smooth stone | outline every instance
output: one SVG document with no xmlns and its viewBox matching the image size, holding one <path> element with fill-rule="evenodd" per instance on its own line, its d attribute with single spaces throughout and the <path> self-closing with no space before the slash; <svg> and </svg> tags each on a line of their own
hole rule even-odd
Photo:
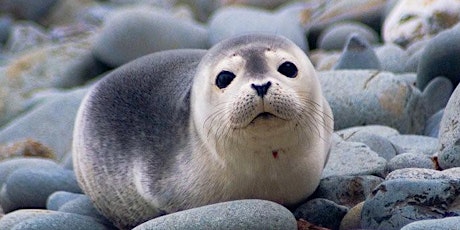
<svg viewBox="0 0 460 230">
<path fill-rule="evenodd" d="M 362 133 L 368 133 L 373 135 L 377 135 L 387 139 L 388 138 L 392 136 L 399 135 L 400 135 L 399 131 L 396 129 L 388 126 L 378 125 L 367 125 L 365 126 L 357 126 L 343 129 L 336 131 L 336 134 L 340 136 L 342 139 L 346 140 L 350 138 L 355 135 Z"/>
<path fill-rule="evenodd" d="M 321 198 L 317 198 L 308 201 L 297 208 L 294 212 L 294 216 L 298 219 L 303 219 L 314 224 L 319 226 L 324 227 L 331 229 L 338 229 L 343 218 L 348 211 L 347 207 L 339 205 L 329 200 Z"/>
<path fill-rule="evenodd" d="M 85 197 L 85 195 L 80 193 L 73 193 L 65 191 L 57 191 L 53 193 L 47 198 L 46 209 L 50 210 L 57 211 L 65 204 L 78 198 Z"/>
<path fill-rule="evenodd" d="M 397 135 L 399 136 L 394 136 L 387 139 L 396 147 L 397 154 L 408 153 L 408 152 L 416 154 L 422 154 L 430 156 L 437 151 L 438 142 L 437 138 L 420 135 Z"/>
<path fill-rule="evenodd" d="M 374 175 L 384 177 L 386 173 L 385 168 L 387 161 L 369 148 L 369 147 L 362 143 L 354 142 L 340 141 L 332 146 L 330 152 L 329 159 L 323 171 L 322 178 L 326 178 L 332 176 L 349 176 L 370 175 Z"/>
<path fill-rule="evenodd" d="M 445 230 L 458 229 L 460 225 L 460 217 L 456 216 L 458 217 L 447 217 L 439 219 L 423 220 L 414 222 L 407 225 L 400 229 L 403 230 L 419 230 L 428 229 Z"/>
<path fill-rule="evenodd" d="M 39 47 L 19 55 L 6 64 L 4 68 L 0 68 L 0 127 L 29 108 L 28 100 L 37 92 L 61 86 L 63 85 L 63 81 L 67 81 L 69 77 L 76 76 L 71 71 L 75 71 L 74 66 L 81 61 L 90 49 L 90 39 L 86 39 L 41 47 Z"/>
<path fill-rule="evenodd" d="M 225 7 L 216 11 L 212 16 L 208 23 L 209 27 L 209 37 L 210 45 L 213 45 L 227 38 L 248 33 L 264 33 L 284 36 L 291 40 L 303 50 L 307 53 L 308 47 L 304 30 L 300 25 L 299 12 L 281 11 L 272 13 L 268 11 L 256 8 L 248 7 Z"/>
<path fill-rule="evenodd" d="M 429 118 L 426 123 L 423 135 L 431 137 L 438 138 L 439 136 L 439 132 L 441 120 L 444 114 L 444 109 L 440 110 Z"/>
<path fill-rule="evenodd" d="M 14 211 L 9 213 L 1 218 L 0 219 L 0 229 L 4 229 L 7 230 L 13 229 L 14 226 L 23 221 L 37 217 L 49 215 L 50 214 L 54 212 L 52 211 L 41 209 L 22 209 L 20 210 Z"/>
<path fill-rule="evenodd" d="M 419 179 L 428 180 L 460 180 L 460 168 L 458 167 L 442 171 L 432 169 L 418 168 L 408 168 L 400 169 L 390 172 L 385 179 L 386 181 L 400 179 L 404 179 L 415 180 Z"/>
<path fill-rule="evenodd" d="M 439 33 L 436 37 L 432 38 L 426 46 L 421 56 L 418 67 L 417 74 L 417 87 L 423 90 L 431 80 L 439 76 L 445 76 L 453 83 L 454 87 L 458 85 L 460 81 L 460 58 L 458 58 L 458 54 L 460 51 L 460 24 L 453 28 Z"/>
<path fill-rule="evenodd" d="M 19 53 L 51 42 L 51 39 L 43 27 L 35 23 L 26 21 L 26 22 L 17 23 L 12 26 L 7 42 L 5 46 L 6 50 L 11 53 Z"/>
<path fill-rule="evenodd" d="M 406 72 L 406 64 L 409 59 L 409 55 L 402 48 L 397 45 L 393 44 L 386 44 L 384 45 L 379 47 L 375 49 L 375 52 L 380 62 L 380 63 L 381 70 L 395 73 L 401 73 Z"/>
<path fill-rule="evenodd" d="M 379 39 L 377 33 L 371 28 L 363 23 L 350 21 L 351 22 L 342 22 L 333 24 L 329 26 L 323 31 L 318 39 L 317 48 L 325 50 L 342 50 L 346 44 L 348 37 L 353 34 L 357 34 L 363 38 L 371 44 L 377 44 Z"/>
<path fill-rule="evenodd" d="M 382 27 L 382 36 L 385 43 L 395 43 L 404 47 L 405 47 L 417 41 L 429 38 L 437 34 L 441 31 L 450 28 L 459 22 L 460 2 L 456 0 L 434 0 L 421 2 L 418 0 L 400 0 L 394 7 L 388 16 L 386 17 Z"/>
<path fill-rule="evenodd" d="M 21 221 L 14 225 L 13 230 L 60 230 L 64 229 L 81 230 L 108 230 L 108 228 L 93 218 L 76 214 L 59 212 L 52 211 L 50 214 L 45 215 L 41 215 Z"/>
<path fill-rule="evenodd" d="M 460 126 L 458 125 L 460 121 L 460 87 L 457 86 L 455 90 L 450 98 L 448 103 L 444 111 L 444 114 L 441 120 L 439 131 L 439 141 L 437 157 L 438 163 L 442 169 L 446 169 L 460 166 Z"/>
<path fill-rule="evenodd" d="M 389 72 L 382 72 L 375 70 L 336 70 L 334 71 L 328 71 L 318 72 L 318 76 L 323 90 L 323 93 L 330 105 L 334 115 L 334 129 L 338 130 L 356 126 L 361 126 L 375 124 L 393 127 L 402 133 L 418 134 L 422 133 L 427 119 L 446 105 L 449 93 L 440 89 L 447 89 L 452 86 L 446 78 L 434 79 L 422 94 L 413 84 L 416 76 L 414 74 L 396 75 Z"/>
<path fill-rule="evenodd" d="M 325 178 L 321 180 L 319 185 L 315 192 L 311 197 L 316 198 L 323 198 L 327 199 L 336 203 L 350 208 L 365 200 L 368 195 L 372 192 L 375 187 L 385 180 L 380 177 L 369 175 L 363 176 L 332 176 Z"/>
<path fill-rule="evenodd" d="M 34 168 L 41 169 L 50 169 L 50 170 L 62 168 L 54 161 L 49 159 L 35 158 L 14 158 L 16 159 L 12 159 L 1 161 L 0 164 L 0 189 L 2 186 L 7 180 L 10 174 L 19 169 L 24 168 L 30 169 Z"/>
<path fill-rule="evenodd" d="M 5 44 L 9 37 L 11 31 L 13 19 L 11 17 L 7 16 L 0 16 L 0 48 Z"/>
<path fill-rule="evenodd" d="M 399 229 L 412 222 L 419 220 L 441 218 L 454 215 L 460 215 L 460 205 L 455 201 L 460 191 L 460 180 L 424 180 L 402 179 L 396 179 L 394 180 L 386 181 L 379 185 L 366 200 L 363 207 L 361 218 L 361 227 L 367 229 L 384 229 L 388 230 L 395 229 Z"/>
<path fill-rule="evenodd" d="M 417 153 L 403 153 L 396 156 L 388 162 L 387 167 L 387 168 L 389 172 L 399 169 L 410 168 L 419 168 L 434 169 L 435 165 L 430 156 L 428 155 Z"/>
<path fill-rule="evenodd" d="M 24 0 L 0 0 L 0 12 L 3 12 L 11 14 L 15 17 L 19 19 L 23 19 L 27 20 L 36 21 L 44 17 L 51 11 L 52 7 L 58 3 L 58 0 L 36 0 L 32 1 Z"/>
<path fill-rule="evenodd" d="M 208 33 L 207 28 L 195 22 L 176 18 L 170 13 L 156 9 L 147 7 L 138 8 L 132 8 L 122 9 L 113 13 L 105 20 L 104 25 L 95 42 L 93 48 L 93 54 L 101 61 L 112 67 L 116 67 L 126 63 L 134 59 L 150 53 L 166 50 L 191 48 L 200 49 L 204 49 L 208 48 Z"/>
<path fill-rule="evenodd" d="M 0 202 L 5 212 L 9 212 L 23 208 L 45 208 L 46 206 L 47 198 L 53 193 L 57 191 L 66 191 L 76 193 L 82 193 L 73 171 L 62 169 L 36 169 L 22 168 L 15 171 L 9 176 L 0 193 Z"/>
<path fill-rule="evenodd" d="M 22 114 L 8 124 L 0 129 L 0 143 L 12 142 L 17 140 L 21 140 L 25 138 L 32 138 L 53 150 L 56 156 L 56 159 L 59 163 L 65 159 L 65 153 L 70 153 L 73 133 L 74 120 L 81 101 L 86 93 L 87 89 L 83 88 L 56 94 L 40 103 L 31 110 L 26 113 Z"/>
<path fill-rule="evenodd" d="M 343 218 L 339 228 L 339 230 L 346 230 L 357 229 L 361 229 L 361 214 L 364 203 L 365 202 L 362 202 L 351 208 Z"/>
<path fill-rule="evenodd" d="M 289 210 L 282 206 L 273 202 L 262 200 L 238 200 L 219 203 L 187 210 L 159 217 L 146 222 L 134 228 L 133 230 L 172 229 L 287 229 L 297 230 L 297 223 L 295 218 Z"/>
<path fill-rule="evenodd" d="M 111 222 L 105 217 L 97 210 L 96 209 L 93 204 L 89 197 L 85 195 L 78 197 L 69 201 L 65 203 L 60 207 L 59 207 L 58 211 L 68 213 L 72 213 L 91 217 L 107 226 L 111 225 Z"/>
<path fill-rule="evenodd" d="M 351 34 L 348 38 L 344 48 L 340 57 L 337 63 L 333 69 L 337 70 L 346 69 L 374 69 L 379 70 L 381 67 L 380 62 L 375 52 L 366 39 L 357 34 Z"/>
<path fill-rule="evenodd" d="M 377 134 L 368 133 L 364 132 L 358 132 L 353 134 L 346 139 L 344 140 L 354 142 L 360 142 L 366 144 L 369 148 L 375 152 L 381 157 L 388 161 L 394 157 L 395 157 L 397 153 L 395 147 L 388 139 L 381 136 Z"/>
<path fill-rule="evenodd" d="M 406 72 L 410 72 L 415 73 L 418 71 L 418 67 L 420 60 L 422 57 L 423 53 L 423 49 L 422 49 L 420 50 L 419 50 L 415 53 L 409 57 L 405 64 L 404 71 Z"/>
</svg>

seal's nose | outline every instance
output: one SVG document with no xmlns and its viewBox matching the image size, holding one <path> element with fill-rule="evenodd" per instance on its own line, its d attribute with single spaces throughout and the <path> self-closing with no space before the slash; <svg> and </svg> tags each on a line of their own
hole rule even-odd
<svg viewBox="0 0 460 230">
<path fill-rule="evenodd" d="M 268 82 L 262 85 L 259 85 L 251 84 L 251 87 L 256 90 L 258 96 L 262 97 L 263 98 L 266 94 L 268 90 L 271 85 L 271 83 L 269 80 Z"/>
</svg>

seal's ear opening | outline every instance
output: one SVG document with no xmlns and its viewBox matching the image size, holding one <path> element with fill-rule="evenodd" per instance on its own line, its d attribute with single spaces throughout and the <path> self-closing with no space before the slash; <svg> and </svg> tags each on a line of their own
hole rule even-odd
<svg viewBox="0 0 460 230">
<path fill-rule="evenodd" d="M 278 72 L 284 75 L 289 78 L 294 78 L 297 76 L 298 70 L 296 66 L 291 62 L 288 61 L 283 63 L 278 67 Z"/>
<path fill-rule="evenodd" d="M 218 75 L 216 79 L 216 84 L 218 88 L 222 89 L 227 87 L 232 81 L 235 77 L 236 77 L 234 73 L 227 71 L 221 71 Z"/>
</svg>

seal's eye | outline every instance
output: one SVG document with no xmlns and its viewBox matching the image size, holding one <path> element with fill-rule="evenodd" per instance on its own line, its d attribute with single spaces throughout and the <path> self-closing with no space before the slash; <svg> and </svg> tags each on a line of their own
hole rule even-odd
<svg viewBox="0 0 460 230">
<path fill-rule="evenodd" d="M 220 89 L 225 88 L 230 84 L 235 77 L 235 74 L 231 72 L 227 71 L 223 71 L 219 73 L 216 79 L 216 84 Z"/>
<path fill-rule="evenodd" d="M 278 72 L 286 76 L 287 77 L 291 78 L 295 78 L 297 76 L 298 70 L 296 66 L 291 62 L 285 62 L 278 67 Z"/>
</svg>

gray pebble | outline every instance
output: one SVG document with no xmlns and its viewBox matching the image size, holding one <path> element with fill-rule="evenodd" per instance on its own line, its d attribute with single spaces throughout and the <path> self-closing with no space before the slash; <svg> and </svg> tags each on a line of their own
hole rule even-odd
<svg viewBox="0 0 460 230">
<path fill-rule="evenodd" d="M 18 158 L 14 159 L 7 160 L 0 162 L 0 189 L 2 186 L 7 180 L 10 174 L 19 169 L 23 168 L 32 169 L 30 168 L 45 169 L 58 169 L 62 167 L 57 164 L 57 163 L 53 161 L 48 159 L 36 158 Z"/>
<path fill-rule="evenodd" d="M 53 6 L 60 2 L 57 0 L 36 0 L 32 1 L 24 0 L 2 0 L 0 7 L 0 11 L 7 12 L 15 16 L 16 18 L 21 19 L 36 21 L 44 17 L 51 12 Z"/>
<path fill-rule="evenodd" d="M 60 230 L 64 229 L 81 230 L 108 230 L 108 228 L 94 219 L 93 218 L 76 214 L 60 212 L 53 212 L 47 215 L 42 215 L 32 218 L 27 219 L 16 224 L 11 230 Z"/>
<path fill-rule="evenodd" d="M 428 229 L 445 230 L 449 230 L 458 229 L 460 225 L 460 217 L 456 216 L 458 217 L 448 217 L 440 219 L 423 220 L 414 222 L 407 225 L 400 229 L 403 230 L 423 230 Z"/>
<path fill-rule="evenodd" d="M 386 180 L 406 179 L 417 180 L 415 179 L 432 180 L 460 180 L 460 168 L 452 168 L 447 170 L 441 171 L 431 169 L 419 168 L 403 168 L 405 169 L 400 169 L 390 172 L 385 179 Z"/>
<path fill-rule="evenodd" d="M 100 60 L 110 66 L 116 67 L 126 63 L 134 59 L 150 53 L 166 50 L 191 48 L 202 49 L 208 48 L 208 30 L 203 26 L 191 21 L 175 18 L 169 13 L 163 11 L 146 8 L 135 8 L 133 9 L 123 9 L 114 13 L 106 19 L 103 28 L 95 42 L 93 48 L 94 55 Z"/>
<path fill-rule="evenodd" d="M 374 51 L 366 39 L 361 37 L 357 34 L 353 34 L 349 36 L 349 37 L 338 61 L 334 67 L 334 69 L 338 70 L 343 69 L 375 69 L 377 70 L 381 68 L 379 60 Z"/>
<path fill-rule="evenodd" d="M 444 111 L 444 114 L 441 120 L 439 133 L 438 160 L 438 164 L 442 169 L 446 169 L 460 166 L 460 126 L 458 125 L 460 121 L 460 87 L 456 87 L 456 88 L 449 100 L 449 101 Z"/>
<path fill-rule="evenodd" d="M 454 203 L 455 200 L 460 192 L 460 181 L 448 180 L 424 180 L 402 179 L 396 179 L 394 180 L 386 181 L 379 185 L 366 200 L 363 207 L 361 222 L 362 228 L 391 230 L 392 229 L 398 229 L 412 222 L 419 220 L 441 218 L 453 215 L 460 215 L 460 207 Z"/>
<path fill-rule="evenodd" d="M 0 48 L 5 44 L 9 37 L 11 31 L 12 25 L 12 21 L 13 21 L 10 17 L 6 16 L 0 16 Z"/>
<path fill-rule="evenodd" d="M 405 69 L 406 65 L 407 60 L 408 62 L 409 57 L 405 51 L 400 47 L 394 44 L 389 43 L 377 48 L 376 49 L 376 54 L 380 62 L 381 70 L 396 73 L 402 73 L 407 71 Z"/>
<path fill-rule="evenodd" d="M 386 138 L 397 135 L 400 135 L 399 131 L 394 128 L 388 126 L 378 125 L 367 125 L 365 126 L 356 126 L 336 131 L 336 135 L 337 133 L 342 139 L 346 140 L 353 136 L 363 132 L 364 133 L 369 133 L 369 134 L 381 136 L 381 137 Z"/>
<path fill-rule="evenodd" d="M 214 13 L 208 23 L 209 25 L 209 39 L 211 46 L 227 38 L 248 33 L 265 33 L 285 36 L 291 40 L 303 50 L 308 52 L 308 46 L 305 34 L 300 24 L 299 15 L 288 11 L 284 11 L 272 13 L 268 11 L 250 7 L 224 7 Z"/>
<path fill-rule="evenodd" d="M 0 229 L 3 229 L 8 230 L 13 229 L 14 226 L 23 221 L 37 217 L 42 216 L 48 215 L 54 212 L 51 211 L 42 209 L 19 209 L 21 210 L 14 211 L 9 213 L 1 218 L 0 219 Z"/>
<path fill-rule="evenodd" d="M 408 59 L 405 64 L 404 71 L 405 72 L 411 72 L 416 73 L 418 69 L 418 67 L 420 60 L 422 57 L 423 53 L 423 49 L 419 50 L 415 53 L 411 55 Z"/>
<path fill-rule="evenodd" d="M 375 152 L 381 157 L 388 161 L 393 158 L 397 154 L 396 150 L 394 146 L 388 139 L 381 136 L 377 134 L 373 134 L 365 132 L 357 132 L 345 139 L 347 141 L 356 142 L 360 142 L 366 144 L 369 148 Z"/>
<path fill-rule="evenodd" d="M 453 83 L 454 87 L 457 86 L 460 81 L 460 58 L 458 58 L 458 53 L 460 53 L 460 24 L 452 28 L 441 32 L 429 41 L 422 53 L 417 72 L 417 87 L 420 89 L 424 89 L 431 80 L 439 76 L 445 76 Z"/>
<path fill-rule="evenodd" d="M 173 229 L 287 229 L 297 230 L 297 224 L 296 219 L 290 211 L 284 207 L 276 203 L 262 200 L 238 200 L 236 201 L 224 202 L 178 212 L 153 219 L 142 224 L 132 230 Z"/>
<path fill-rule="evenodd" d="M 387 167 L 388 171 L 390 172 L 398 169 L 409 168 L 421 168 L 434 169 L 435 166 L 430 156 L 428 155 L 417 153 L 403 153 L 396 156 L 388 162 Z"/>
<path fill-rule="evenodd" d="M 73 171 L 61 169 L 35 169 L 23 168 L 15 171 L 9 176 L 0 193 L 0 202 L 5 212 L 10 212 L 22 208 L 45 208 L 46 206 L 47 198 L 56 191 L 65 191 L 77 193 L 82 193 L 77 182 Z"/>
<path fill-rule="evenodd" d="M 333 24 L 329 26 L 323 31 L 322 31 L 317 43 L 318 43 L 317 47 L 324 50 L 342 50 L 344 47 L 348 38 L 352 34 L 357 34 L 361 37 L 365 38 L 370 44 L 376 44 L 378 41 L 378 36 L 376 32 L 371 28 L 365 24 L 358 22 L 349 21 L 351 22 L 342 22 Z"/>
<path fill-rule="evenodd" d="M 68 202 L 69 202 L 78 198 L 85 197 L 85 195 L 80 193 L 74 193 L 63 191 L 58 191 L 53 193 L 47 198 L 46 209 L 51 210 L 58 211 L 60 207 Z"/>
<path fill-rule="evenodd" d="M 338 229 L 343 218 L 346 214 L 348 212 L 349 208 L 337 204 L 329 200 L 321 198 L 315 198 L 317 199 L 310 200 L 298 207 L 294 212 L 294 216 L 298 219 L 303 219 L 309 222 L 319 226 L 328 228 L 333 229 Z"/>
<path fill-rule="evenodd" d="M 395 146 L 398 152 L 397 154 L 408 153 L 408 152 L 418 154 L 424 154 L 430 156 L 434 154 L 437 150 L 438 144 L 438 140 L 437 138 L 420 135 L 396 135 L 387 139 Z"/>
<path fill-rule="evenodd" d="M 425 126 L 424 133 L 422 133 L 426 136 L 437 138 L 439 137 L 439 131 L 441 120 L 444 114 L 444 109 L 442 109 L 437 112 L 428 119 Z"/>
<path fill-rule="evenodd" d="M 384 177 L 386 173 L 385 168 L 387 161 L 381 157 L 367 146 L 361 143 L 355 142 L 340 141 L 331 147 L 329 159 L 323 171 L 322 177 L 325 178 L 331 176 L 341 176 L 374 175 Z M 366 161 L 366 164 L 361 163 Z"/>
<path fill-rule="evenodd" d="M 89 197 L 85 195 L 83 195 L 65 203 L 57 210 L 61 212 L 72 213 L 91 217 L 107 226 L 111 226 L 111 222 L 105 217 L 97 210 L 96 209 L 93 204 Z"/>
<path fill-rule="evenodd" d="M 332 176 L 325 178 L 321 180 L 319 185 L 315 192 L 312 196 L 314 198 L 324 198 L 332 201 L 340 205 L 343 205 L 350 208 L 365 200 L 365 199 L 371 192 L 376 186 L 383 182 L 383 178 L 375 176 L 369 175 L 364 176 Z"/>
</svg>

